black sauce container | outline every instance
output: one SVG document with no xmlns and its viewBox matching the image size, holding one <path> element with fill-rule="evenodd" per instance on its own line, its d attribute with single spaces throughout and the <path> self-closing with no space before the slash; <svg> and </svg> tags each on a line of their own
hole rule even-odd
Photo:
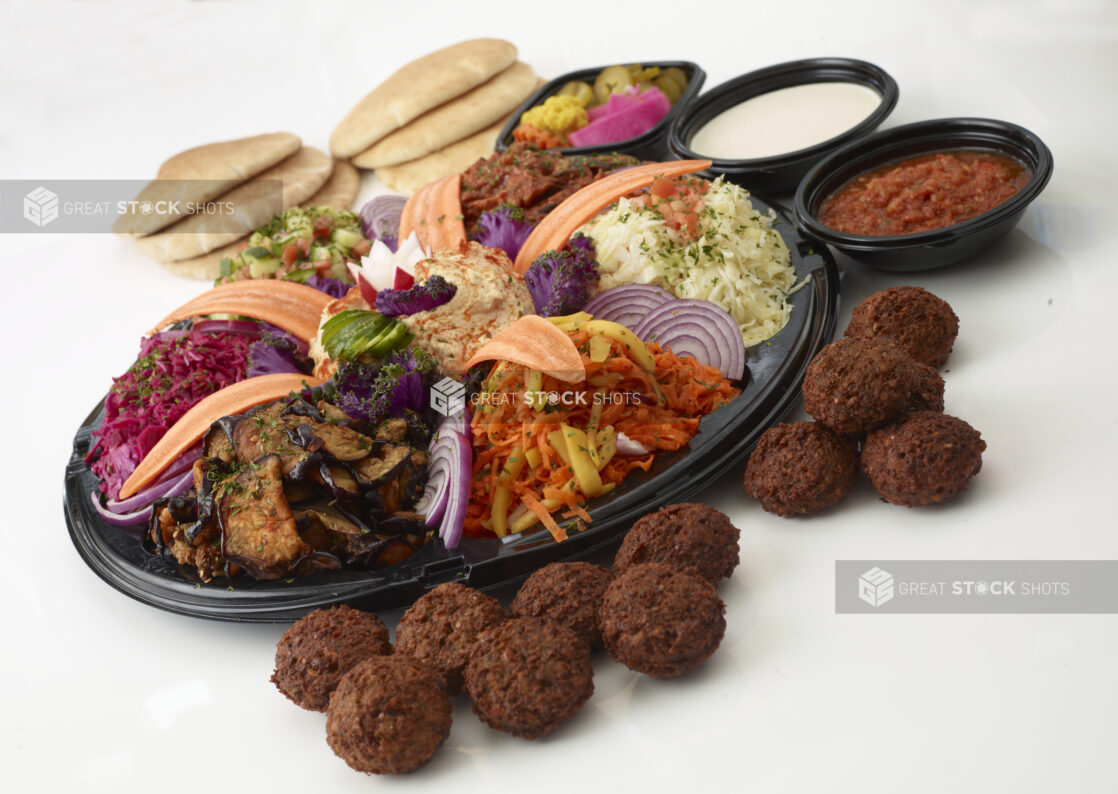
<svg viewBox="0 0 1118 794">
<path fill-rule="evenodd" d="M 641 61 L 644 68 L 658 67 L 662 70 L 673 67 L 681 69 L 688 77 L 688 84 L 682 95 L 658 124 L 641 135 L 622 141 L 598 146 L 566 147 L 549 150 L 567 155 L 586 155 L 605 152 L 627 154 L 641 159 L 658 161 L 669 159 L 668 137 L 671 126 L 697 97 L 707 74 L 697 64 L 687 61 Z M 616 64 L 607 65 L 570 72 L 551 80 L 529 97 L 513 114 L 499 135 L 496 146 L 497 152 L 503 152 L 514 142 L 513 131 L 519 124 L 521 115 L 529 109 L 544 102 L 547 98 L 558 93 L 565 84 L 571 81 L 582 81 L 592 84 L 602 70 Z"/>
<path fill-rule="evenodd" d="M 974 256 L 1011 230 L 1018 222 L 1026 208 L 1046 186 L 1054 167 L 1051 152 L 1039 137 L 1027 129 L 1008 122 L 981 118 L 947 118 L 914 123 L 883 131 L 844 146 L 817 164 L 798 186 L 794 206 L 796 222 L 807 233 L 869 266 L 896 272 L 920 271 L 946 266 Z M 1032 173 L 1028 182 L 1016 195 L 985 213 L 942 229 L 892 236 L 852 235 L 829 228 L 815 219 L 823 200 L 860 174 L 894 162 L 925 154 L 962 149 L 998 153 L 1016 160 Z"/>
<path fill-rule="evenodd" d="M 875 130 L 893 110 L 899 97 L 899 90 L 895 80 L 881 68 L 869 62 L 844 58 L 812 58 L 773 65 L 740 76 L 717 86 L 692 103 L 673 123 L 669 132 L 668 147 L 674 159 L 710 159 L 714 165 L 702 174 L 712 178 L 721 176 L 761 195 L 791 194 L 805 174 L 821 159 L 836 149 Z M 780 89 L 820 82 L 854 83 L 870 88 L 882 96 L 879 106 L 860 123 L 839 135 L 810 147 L 774 156 L 754 159 L 727 159 L 713 158 L 689 148 L 694 135 L 715 117 L 748 99 Z"/>
</svg>

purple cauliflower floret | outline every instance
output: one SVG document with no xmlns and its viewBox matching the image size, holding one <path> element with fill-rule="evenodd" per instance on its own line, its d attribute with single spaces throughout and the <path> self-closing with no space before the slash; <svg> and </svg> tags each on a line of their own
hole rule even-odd
<svg viewBox="0 0 1118 794">
<path fill-rule="evenodd" d="M 481 214 L 478 221 L 481 231 L 476 237 L 477 242 L 491 248 L 498 248 L 504 250 L 511 260 L 515 260 L 521 248 L 536 224 L 526 220 L 522 209 L 512 204 L 503 203 Z"/>
<path fill-rule="evenodd" d="M 424 282 L 405 290 L 384 289 L 377 292 L 375 303 L 376 310 L 385 316 L 391 317 L 414 314 L 418 312 L 432 310 L 450 301 L 457 292 L 457 286 L 447 281 L 439 275 L 432 275 Z"/>
<path fill-rule="evenodd" d="M 524 279 L 538 314 L 545 317 L 561 316 L 580 311 L 588 301 L 599 280 L 598 267 L 593 243 L 590 238 L 577 233 L 571 239 L 566 250 L 545 252 L 534 261 L 525 274 Z"/>
</svg>

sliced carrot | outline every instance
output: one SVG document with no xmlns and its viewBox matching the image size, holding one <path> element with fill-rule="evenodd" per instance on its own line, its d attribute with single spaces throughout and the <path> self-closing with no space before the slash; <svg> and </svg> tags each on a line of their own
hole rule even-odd
<svg viewBox="0 0 1118 794">
<path fill-rule="evenodd" d="M 586 372 L 583 357 L 569 335 L 547 320 L 537 315 L 526 315 L 500 330 L 465 363 L 466 370 L 485 360 L 508 361 L 541 371 L 565 382 L 579 383 L 585 380 Z"/>
<path fill-rule="evenodd" d="M 549 531 L 552 535 L 555 541 L 560 542 L 567 539 L 567 533 L 554 519 L 543 505 L 529 492 L 529 491 L 525 491 L 520 495 L 524 504 L 541 522 Z"/>
<path fill-rule="evenodd" d="M 420 224 L 420 219 L 425 218 L 425 206 L 429 199 L 429 195 L 435 183 L 433 182 L 425 185 L 413 194 L 406 203 L 401 215 L 398 232 L 398 239 L 402 241 L 407 239 L 413 231 L 417 231 Z"/>
<path fill-rule="evenodd" d="M 460 198 L 462 173 L 455 173 L 435 183 L 432 193 L 428 213 L 427 226 L 432 229 L 431 251 L 449 249 L 457 251 L 466 238 L 466 234 Z"/>
<path fill-rule="evenodd" d="M 307 343 L 316 336 L 322 311 L 333 300 L 323 292 L 294 282 L 272 279 L 250 279 L 223 284 L 197 296 L 163 318 L 149 333 L 154 333 L 172 323 L 187 318 L 217 313 L 243 315 L 268 322 L 290 332 Z"/>
<path fill-rule="evenodd" d="M 460 198 L 461 184 L 461 174 L 457 173 L 426 185 L 409 199 L 402 212 L 399 231 L 399 239 L 406 239 L 412 231 L 416 231 L 423 246 L 430 252 L 447 249 L 457 251 L 466 238 Z"/>
<path fill-rule="evenodd" d="M 651 184 L 657 177 L 676 175 L 704 170 L 713 164 L 708 160 L 683 160 L 641 165 L 616 172 L 575 192 L 544 217 L 527 238 L 515 261 L 515 271 L 522 275 L 540 254 L 550 250 L 560 250 L 577 229 L 611 204 L 630 193 Z"/>
<path fill-rule="evenodd" d="M 205 397 L 184 414 L 163 436 L 140 462 L 120 490 L 120 500 L 129 497 L 154 481 L 162 471 L 182 453 L 201 440 L 213 422 L 223 417 L 240 413 L 258 405 L 281 398 L 293 391 L 320 384 L 322 380 L 299 374 L 281 373 L 254 377 L 233 384 Z"/>
</svg>

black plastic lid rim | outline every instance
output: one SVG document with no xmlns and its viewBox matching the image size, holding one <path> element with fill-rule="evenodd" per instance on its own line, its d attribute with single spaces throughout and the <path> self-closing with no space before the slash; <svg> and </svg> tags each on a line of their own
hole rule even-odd
<svg viewBox="0 0 1118 794">
<path fill-rule="evenodd" d="M 1041 139 L 1029 130 L 1012 123 L 988 118 L 955 117 L 915 122 L 875 133 L 838 149 L 816 164 L 800 183 L 794 202 L 795 219 L 808 233 L 839 249 L 871 252 L 903 248 L 946 246 L 955 243 L 959 237 L 997 226 L 1021 211 L 1038 196 L 1047 184 L 1052 172 L 1052 154 Z M 890 236 L 853 235 L 830 228 L 816 220 L 815 213 L 823 200 L 859 174 L 905 159 L 925 154 L 960 150 L 996 151 L 1026 162 L 1032 173 L 1029 182 L 1017 193 L 1001 204 L 980 215 L 940 229 Z M 1016 146 L 1006 146 L 1007 142 L 1017 142 Z"/>
<path fill-rule="evenodd" d="M 866 135 L 876 129 L 893 110 L 899 98 L 899 89 L 895 80 L 886 72 L 874 64 L 862 60 L 834 57 L 823 57 L 787 62 L 767 67 L 739 76 L 717 86 L 704 94 L 673 122 L 669 135 L 669 146 L 673 155 L 680 159 L 711 159 L 711 172 L 772 172 L 782 168 L 820 158 L 837 146 Z M 740 159 L 715 158 L 689 149 L 690 142 L 700 128 L 725 111 L 749 99 L 780 89 L 817 82 L 850 82 L 869 87 L 881 95 L 881 101 L 873 112 L 855 126 L 832 138 L 809 147 L 764 158 Z"/>
<path fill-rule="evenodd" d="M 706 73 L 698 64 L 688 61 L 639 61 L 643 66 L 664 69 L 675 67 L 683 70 L 689 74 L 688 85 L 678 101 L 672 105 L 668 113 L 654 126 L 640 135 L 620 141 L 595 146 L 563 147 L 546 150 L 568 156 L 588 156 L 605 152 L 614 152 L 649 158 L 656 157 L 663 159 L 667 152 L 666 148 L 656 144 L 667 138 L 671 126 L 684 110 L 695 100 L 705 81 Z M 602 70 L 618 64 L 608 64 L 604 66 L 590 67 L 569 72 L 551 80 L 537 90 L 516 109 L 499 134 L 496 145 L 496 152 L 504 152 L 513 142 L 512 132 L 519 124 L 523 113 L 558 92 L 568 81 L 592 81 Z"/>
</svg>

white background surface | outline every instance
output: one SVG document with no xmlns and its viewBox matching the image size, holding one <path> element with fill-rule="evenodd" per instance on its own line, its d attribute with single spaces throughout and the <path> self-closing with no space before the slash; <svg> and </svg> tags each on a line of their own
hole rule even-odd
<svg viewBox="0 0 1118 794">
<path fill-rule="evenodd" d="M 324 717 L 294 708 L 268 682 L 280 626 L 241 626 L 174 616 L 131 601 L 95 578 L 71 547 L 61 512 L 62 479 L 73 432 L 136 352 L 141 331 L 204 286 L 173 278 L 114 236 L 8 235 L 0 239 L 7 369 L 3 391 L 3 633 L 0 762 L 7 791 L 367 791 L 372 785 L 424 791 L 640 790 L 647 791 L 1101 792 L 1118 790 L 1113 741 L 1118 622 L 1114 616 L 835 616 L 833 577 L 835 559 L 1118 558 L 1114 515 L 1116 230 L 1118 6 L 1108 2 L 746 2 L 454 5 L 427 3 L 8 3 L 0 13 L 0 178 L 149 178 L 167 155 L 204 142 L 286 128 L 324 149 L 333 126 L 357 99 L 406 60 L 465 37 L 508 37 L 543 77 L 594 64 L 661 59 L 692 59 L 708 70 L 707 88 L 751 69 L 794 58 L 837 55 L 873 60 L 897 78 L 901 99 L 886 127 L 937 116 L 976 115 L 1012 120 L 1037 132 L 1055 152 L 1055 177 L 1016 230 L 981 258 L 947 271 L 899 277 L 844 262 L 842 329 L 854 304 L 875 289 L 918 283 L 951 302 L 962 322 L 947 376 L 947 409 L 978 427 L 989 445 L 981 475 L 964 497 L 940 507 L 909 510 L 881 503 L 865 480 L 841 507 L 808 520 L 787 521 L 764 513 L 742 494 L 736 469 L 699 497 L 728 513 L 742 530 L 742 566 L 722 588 L 729 626 L 723 647 L 698 673 L 659 683 L 596 657 L 596 695 L 575 719 L 544 741 L 529 743 L 488 730 L 459 702 L 449 742 L 428 766 L 405 779 L 367 780 L 333 756 L 324 740 Z"/>
</svg>

